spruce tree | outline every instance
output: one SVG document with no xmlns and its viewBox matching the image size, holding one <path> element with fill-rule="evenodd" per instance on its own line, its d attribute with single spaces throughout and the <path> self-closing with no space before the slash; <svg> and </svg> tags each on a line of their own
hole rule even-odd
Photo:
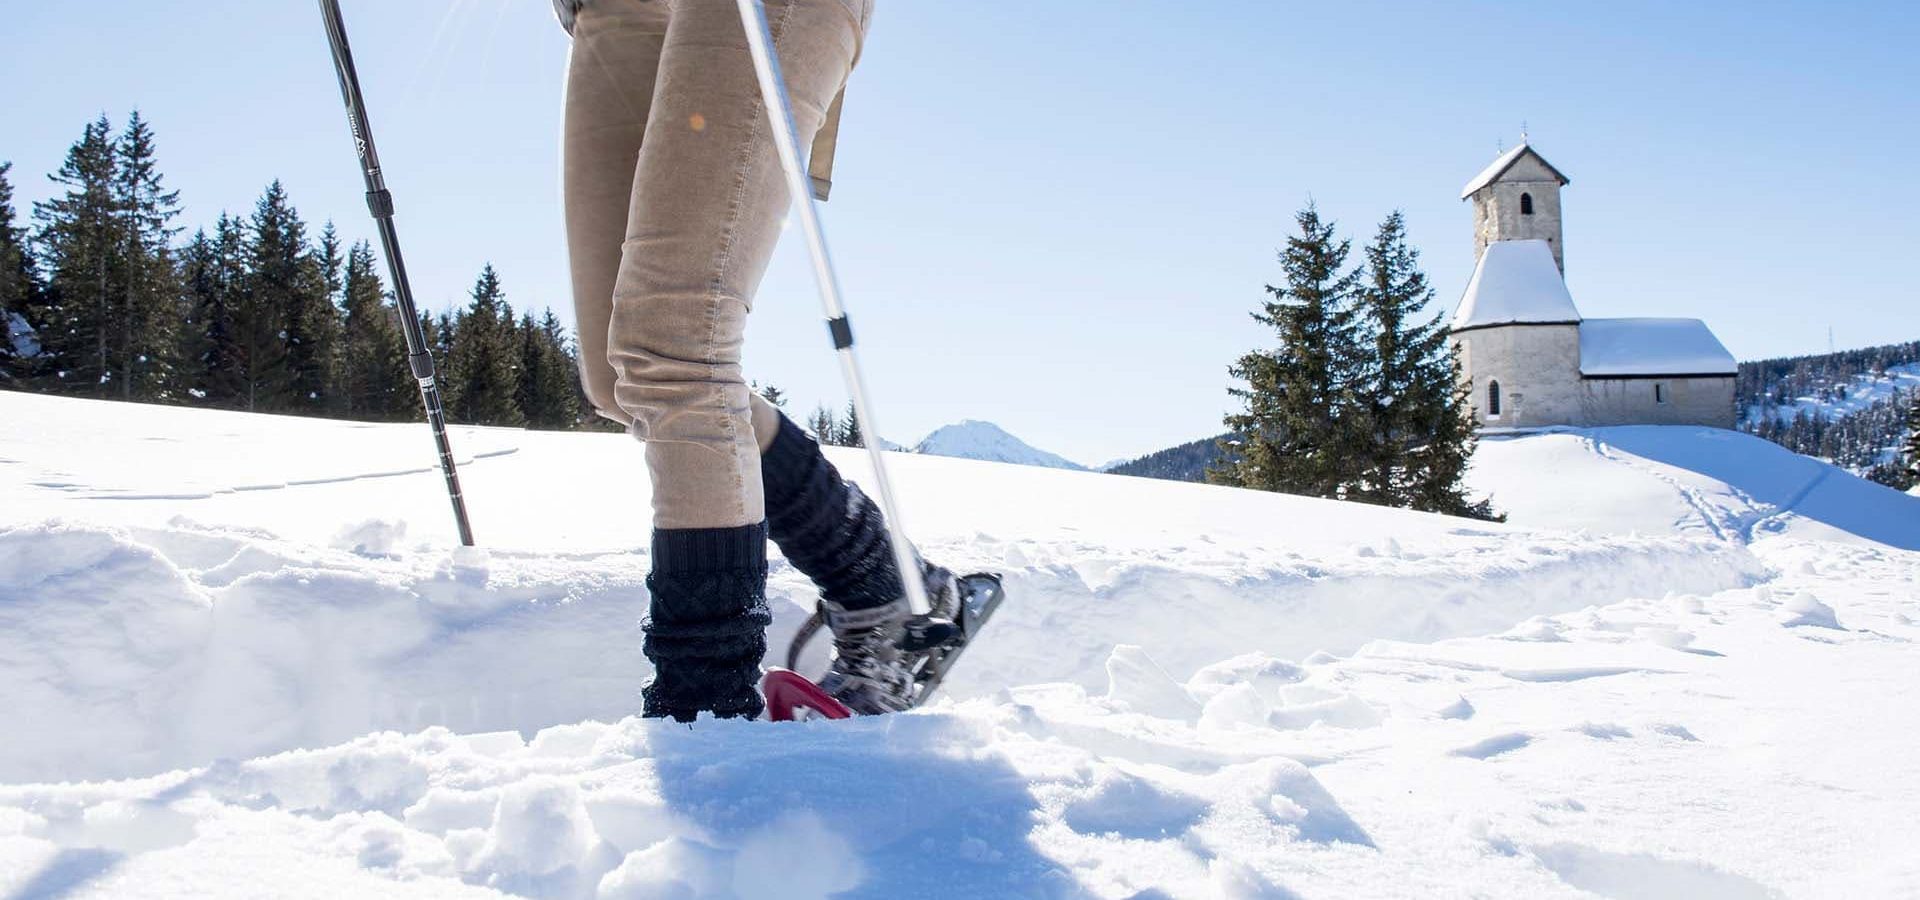
<svg viewBox="0 0 1920 900">
<path fill-rule="evenodd" d="M 447 354 L 448 414 L 453 421 L 478 425 L 521 426 L 526 420 L 516 398 L 520 352 L 511 312 L 494 268 L 488 263 L 479 276 L 471 293 L 471 303 L 454 324 L 452 342 Z"/>
<path fill-rule="evenodd" d="M 181 318 L 179 286 L 171 244 L 179 229 L 171 224 L 180 212 L 177 191 L 167 191 L 158 168 L 153 130 L 136 109 L 119 139 L 112 198 L 122 218 L 120 281 L 113 306 L 113 353 L 119 399 L 164 400 L 183 393 L 177 353 Z"/>
<path fill-rule="evenodd" d="M 521 358 L 519 376 L 519 405 L 529 427 L 544 429 L 564 429 L 574 427 L 579 421 L 578 393 L 571 355 L 568 349 L 565 332 L 555 314 L 549 308 L 537 324 L 529 312 L 520 320 Z"/>
<path fill-rule="evenodd" d="M 807 427 L 819 444 L 830 446 L 843 446 L 838 421 L 832 411 L 823 404 L 817 406 L 815 410 L 808 418 Z"/>
<path fill-rule="evenodd" d="M 84 128 L 82 137 L 70 148 L 61 168 L 49 178 L 66 189 L 63 195 L 34 205 L 35 244 L 47 282 L 40 306 L 28 317 L 39 338 L 50 385 L 55 390 L 107 396 L 113 380 L 111 341 L 114 329 L 115 291 L 123 264 L 122 219 L 116 210 L 115 189 L 118 150 L 112 137 L 110 123 L 104 115 Z"/>
<path fill-rule="evenodd" d="M 770 384 L 762 386 L 757 381 L 750 384 L 750 389 L 759 395 L 774 407 L 784 409 L 787 399 L 783 391 L 776 386 Z"/>
<path fill-rule="evenodd" d="M 1397 211 L 1388 216 L 1365 251 L 1367 277 L 1358 294 L 1375 351 L 1367 369 L 1365 471 L 1357 499 L 1398 507 L 1450 514 L 1485 516 L 1486 504 L 1468 502 L 1462 482 L 1475 443 L 1468 393 L 1441 320 L 1416 321 L 1423 308 L 1433 299 L 1433 291 L 1418 266 L 1418 252 L 1407 243 L 1404 217 Z"/>
<path fill-rule="evenodd" d="M 225 408 L 246 408 L 250 382 L 247 377 L 249 359 L 246 329 L 251 326 L 247 304 L 249 252 L 244 222 L 224 212 L 217 221 L 212 239 L 201 230 L 184 253 L 182 279 L 188 314 L 182 337 L 182 381 L 189 395 L 207 404 Z"/>
<path fill-rule="evenodd" d="M 348 416 L 380 420 L 406 420 L 418 406 L 397 311 L 387 300 L 370 246 L 362 240 L 349 250 L 341 280 L 344 312 L 338 392 L 341 405 Z"/>
<path fill-rule="evenodd" d="M 276 314 L 283 364 L 268 393 L 257 398 L 253 407 L 311 414 L 323 413 L 331 407 L 339 317 L 328 291 L 323 266 L 307 236 L 307 227 L 287 196 L 281 183 L 276 180 L 268 188 L 254 212 L 252 268 L 254 305 L 272 305 Z"/>
<path fill-rule="evenodd" d="M 1268 297 L 1251 317 L 1275 330 L 1280 345 L 1274 350 L 1247 352 L 1228 371 L 1243 384 L 1228 391 L 1243 403 L 1243 412 L 1225 416 L 1225 424 L 1238 439 L 1232 447 L 1222 446 L 1227 458 L 1207 475 L 1215 483 L 1323 497 L 1344 497 L 1357 492 L 1362 483 L 1364 429 L 1363 360 L 1358 341 L 1356 297 L 1360 273 L 1345 269 L 1351 242 L 1335 237 L 1334 224 L 1322 220 L 1311 203 L 1295 216 L 1299 229 L 1280 256 L 1286 283 L 1266 286 Z"/>
<path fill-rule="evenodd" d="M 1419 402 L 1431 415 L 1426 419 L 1427 439 L 1423 446 L 1414 446 L 1409 456 L 1410 487 L 1409 506 L 1417 510 L 1494 521 L 1505 521 L 1506 514 L 1494 512 L 1490 498 L 1469 499 L 1463 482 L 1470 460 L 1477 446 L 1477 431 L 1471 408 L 1472 390 L 1456 351 L 1449 346 L 1444 366 L 1447 382 L 1429 383 L 1425 391 L 1431 398 Z"/>
<path fill-rule="evenodd" d="M 344 260 L 341 240 L 332 221 L 324 222 L 320 240 L 311 255 L 317 291 L 325 303 L 315 303 L 310 311 L 314 316 L 325 316 L 321 328 L 327 345 L 321 354 L 325 363 L 326 382 L 322 395 L 323 406 L 331 413 L 344 413 L 347 402 L 341 394 L 342 367 L 344 363 L 343 331 L 344 327 Z"/>
<path fill-rule="evenodd" d="M 12 163 L 0 162 L 0 387 L 24 388 L 35 373 L 38 345 L 29 317 L 37 311 L 40 290 L 33 260 L 27 245 L 25 229 L 15 226 L 16 211 L 13 205 L 13 189 L 9 176 Z"/>
<path fill-rule="evenodd" d="M 311 409 L 310 399 L 296 400 L 296 395 L 311 392 L 315 386 L 310 348 L 300 347 L 296 361 L 294 318 L 305 304 L 302 296 L 311 286 L 305 227 L 290 204 L 280 181 L 270 183 L 255 207 L 248 224 L 244 285 L 233 308 L 237 367 L 227 377 L 237 407 L 252 411 L 283 411 Z M 296 363 L 304 369 L 295 377 Z"/>
<path fill-rule="evenodd" d="M 838 430 L 841 445 L 851 447 L 865 447 L 865 437 L 853 402 L 849 400 Z"/>
</svg>

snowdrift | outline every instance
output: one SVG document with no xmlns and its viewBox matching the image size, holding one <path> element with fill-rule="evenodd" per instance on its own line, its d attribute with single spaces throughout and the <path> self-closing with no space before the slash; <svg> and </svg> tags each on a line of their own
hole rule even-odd
<svg viewBox="0 0 1920 900">
<path fill-rule="evenodd" d="M 1918 882 L 1920 773 L 1898 762 L 1920 731 L 1920 713 L 1894 701 L 1911 681 L 1920 623 L 1920 502 L 1727 431 L 1614 428 L 1485 441 L 1474 478 L 1513 518 L 1503 525 L 1204 486 L 910 455 L 894 457 L 912 531 L 928 554 L 953 566 L 1005 572 L 1012 598 L 932 710 L 878 720 L 790 726 L 704 721 L 690 728 L 630 719 L 647 672 L 636 638 L 645 603 L 647 485 L 628 437 L 455 429 L 483 553 L 456 549 L 424 429 L 1 395 L 0 494 L 0 707 L 9 710 L 0 784 L 0 895 L 171 895 L 651 897 L 1001 896 L 1084 897 L 1887 895 Z M 779 647 L 813 601 L 804 579 L 777 561 L 769 585 Z M 865 469 L 858 451 L 829 451 L 854 479 Z"/>
<path fill-rule="evenodd" d="M 1470 481 L 1478 491 L 1492 493 L 1513 522 L 1568 528 L 1594 528 L 1626 532 L 1699 534 L 1742 544 L 1770 536 L 1788 536 L 1920 550 L 1920 510 L 1907 495 L 1860 478 L 1826 462 L 1790 452 L 1776 444 L 1743 433 L 1702 427 L 1633 426 L 1555 431 L 1520 437 L 1494 437 L 1483 440 Z"/>
<path fill-rule="evenodd" d="M 7 458 L 58 461 L 59 471 L 32 474 L 11 510 L 50 518 L 0 530 L 0 706 L 28 713 L 32 732 L 0 746 L 0 780 L 121 777 L 329 743 L 384 729 L 524 730 L 631 714 L 649 669 L 636 640 L 645 600 L 647 492 L 626 437 L 463 429 L 455 445 L 471 455 L 463 479 L 485 552 L 454 552 L 436 472 L 393 465 L 422 455 L 420 429 L 7 396 L 30 407 L 40 428 Z M 925 552 L 955 568 L 1004 571 L 1012 602 L 945 689 L 958 699 L 1037 682 L 1102 687 L 1113 647 L 1135 644 L 1177 679 L 1238 654 L 1349 654 L 1373 638 L 1425 641 L 1497 631 L 1526 618 L 1672 590 L 1705 592 L 1757 582 L 1764 569 L 1742 546 L 1702 540 L 1541 532 L 1284 495 L 900 454 L 899 485 Z M 811 585 L 779 561 L 771 580 L 772 646 L 781 649 L 812 607 Z M 860 477 L 862 453 L 834 449 L 835 462 Z"/>
</svg>

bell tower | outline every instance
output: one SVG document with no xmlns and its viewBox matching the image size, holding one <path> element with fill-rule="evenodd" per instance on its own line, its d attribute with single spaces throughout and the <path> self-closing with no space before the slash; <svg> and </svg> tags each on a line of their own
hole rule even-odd
<svg viewBox="0 0 1920 900">
<path fill-rule="evenodd" d="M 1556 265 L 1564 276 L 1560 188 L 1570 181 L 1522 139 L 1521 144 L 1502 154 L 1463 188 L 1462 199 L 1472 201 L 1474 208 L 1476 262 L 1490 243 L 1498 241 L 1538 239 L 1548 242 Z"/>
</svg>

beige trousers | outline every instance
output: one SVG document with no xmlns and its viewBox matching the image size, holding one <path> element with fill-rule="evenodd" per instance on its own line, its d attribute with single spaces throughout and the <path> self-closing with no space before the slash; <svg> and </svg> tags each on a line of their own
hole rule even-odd
<svg viewBox="0 0 1920 900">
<path fill-rule="evenodd" d="M 721 528 L 755 524 L 765 518 L 759 454 L 778 428 L 778 412 L 747 388 L 740 363 L 746 318 L 790 206 L 736 5 L 732 0 L 588 0 L 575 19 L 565 105 L 563 171 L 566 225 L 584 385 L 597 413 L 626 425 L 644 443 L 657 528 Z M 858 56 L 873 0 L 766 0 L 768 18 L 803 146 L 819 131 Z"/>
</svg>

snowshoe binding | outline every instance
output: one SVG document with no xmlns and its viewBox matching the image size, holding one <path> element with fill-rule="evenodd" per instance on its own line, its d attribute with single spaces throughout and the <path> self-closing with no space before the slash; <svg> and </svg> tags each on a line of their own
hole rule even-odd
<svg viewBox="0 0 1920 900">
<path fill-rule="evenodd" d="M 770 668 L 761 681 L 769 718 L 775 721 L 880 714 L 916 708 L 932 697 L 961 654 L 1005 598 L 1000 576 L 984 573 L 956 577 L 936 566 L 925 567 L 932 609 L 926 614 L 908 615 L 904 601 L 874 610 L 844 611 L 823 606 L 802 626 L 790 645 L 786 668 Z M 835 658 L 828 672 L 817 685 L 794 671 L 805 648 L 824 626 L 834 625 Z"/>
</svg>

